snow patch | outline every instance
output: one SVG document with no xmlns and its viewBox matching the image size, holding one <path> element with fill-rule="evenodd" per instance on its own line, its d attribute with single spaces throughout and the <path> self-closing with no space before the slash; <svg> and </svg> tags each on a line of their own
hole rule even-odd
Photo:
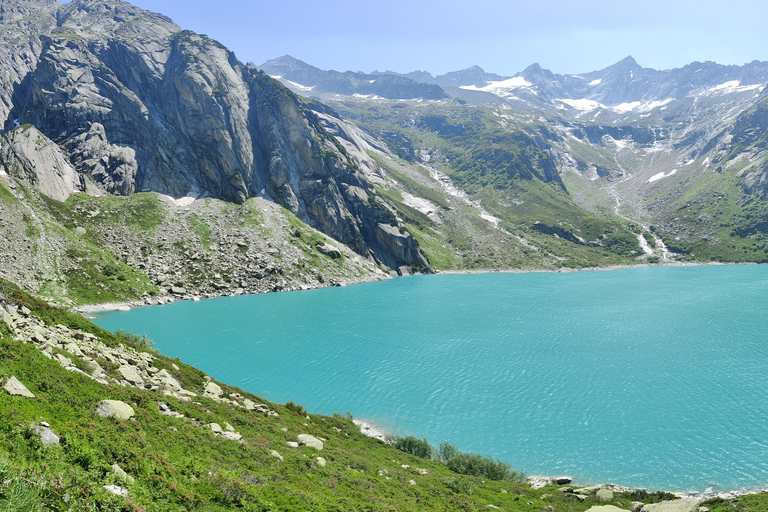
<svg viewBox="0 0 768 512">
<path fill-rule="evenodd" d="M 647 181 L 648 183 L 652 183 L 656 181 L 660 180 L 664 178 L 669 177 L 677 173 L 678 169 L 672 169 L 668 174 L 664 172 L 661 172 L 653 176 L 649 179 Z"/>
<path fill-rule="evenodd" d="M 303 85 L 283 78 L 282 81 L 292 86 L 301 91 L 307 92 L 312 91 L 316 88 L 314 87 L 308 87 Z"/>
<path fill-rule="evenodd" d="M 7 177 L 8 175 L 4 169 L 0 168 L 0 177 Z"/>
<path fill-rule="evenodd" d="M 501 81 L 494 81 L 483 87 L 478 87 L 473 85 L 463 86 L 460 87 L 461 89 L 488 92 L 503 97 L 510 97 L 515 99 L 512 90 L 523 88 L 528 89 L 535 94 L 537 94 L 533 87 L 532 83 L 527 81 L 524 77 L 520 76 Z"/>
<path fill-rule="evenodd" d="M 764 86 L 763 84 L 755 84 L 742 86 L 740 80 L 733 80 L 719 85 L 709 89 L 706 92 L 710 94 L 721 95 L 757 90 L 761 90 Z"/>
<path fill-rule="evenodd" d="M 610 108 L 620 113 L 626 113 L 631 111 L 644 112 L 648 112 L 654 109 L 665 106 L 672 102 L 672 99 L 668 99 L 664 100 L 660 100 L 643 103 L 639 101 L 630 102 L 617 105 Z"/>
<path fill-rule="evenodd" d="M 498 218 L 486 213 L 481 213 L 480 216 L 483 219 L 491 223 L 497 228 L 501 220 L 501 219 Z"/>
<path fill-rule="evenodd" d="M 595 101 L 586 99 L 559 99 L 555 101 L 558 101 L 564 103 L 570 106 L 575 109 L 585 112 L 592 111 L 601 108 L 608 108 L 600 103 Z"/>
<path fill-rule="evenodd" d="M 587 85 L 592 86 L 596 86 L 601 84 L 602 80 L 603 79 L 597 79 L 592 81 Z"/>
</svg>

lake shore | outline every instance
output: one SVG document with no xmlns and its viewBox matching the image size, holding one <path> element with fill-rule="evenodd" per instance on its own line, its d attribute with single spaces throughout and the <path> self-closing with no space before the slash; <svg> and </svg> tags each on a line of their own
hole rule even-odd
<svg viewBox="0 0 768 512">
<path fill-rule="evenodd" d="M 611 271 L 638 268 L 653 267 L 688 267 L 738 265 L 757 265 L 757 263 L 735 263 L 713 262 L 702 263 L 694 262 L 668 262 L 655 264 L 646 263 L 634 265 L 613 265 L 604 267 L 564 268 L 555 269 L 527 268 L 495 269 L 441 270 L 436 270 L 433 275 L 465 275 L 488 274 L 568 273 L 598 271 Z M 208 299 L 244 295 L 239 293 L 225 293 L 210 294 L 203 296 L 182 296 L 170 295 L 154 297 L 150 299 L 131 301 L 96 304 L 86 304 L 72 308 L 71 310 L 92 319 L 95 314 L 114 311 L 128 311 L 132 308 L 168 304 L 183 300 L 198 301 Z M 378 282 L 363 278 L 359 280 L 353 280 L 336 285 L 328 285 L 303 289 L 294 289 L 264 292 L 265 293 L 282 293 L 294 291 L 301 291 L 359 284 Z"/>
</svg>

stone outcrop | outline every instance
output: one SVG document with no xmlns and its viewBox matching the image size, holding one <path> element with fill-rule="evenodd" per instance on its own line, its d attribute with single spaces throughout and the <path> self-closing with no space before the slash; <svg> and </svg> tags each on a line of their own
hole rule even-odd
<svg viewBox="0 0 768 512">
<path fill-rule="evenodd" d="M 35 395 L 28 390 L 14 375 L 6 380 L 3 384 L 3 388 L 10 394 L 16 396 L 20 396 L 28 398 L 35 398 Z"/>
<path fill-rule="evenodd" d="M 25 14 L 0 18 L 0 35 L 24 37 L 30 44 L 9 46 L 0 51 L 0 70 L 11 79 L 3 83 L 1 117 L 6 120 L 0 163 L 54 199 L 64 199 L 74 191 L 128 195 L 143 191 L 156 191 L 176 198 L 210 196 L 238 203 L 257 196 L 269 197 L 304 221 L 359 253 L 393 268 L 405 264 L 427 269 L 428 265 L 413 238 L 388 210 L 367 199 L 373 188 L 365 175 L 380 172 L 365 154 L 363 146 L 350 153 L 346 148 L 355 142 L 341 141 L 325 129 L 315 108 L 332 117 L 330 109 L 305 102 L 263 72 L 238 61 L 232 52 L 208 37 L 180 29 L 167 18 L 116 0 L 85 0 L 62 5 L 40 0 L 5 0 Z"/>
</svg>

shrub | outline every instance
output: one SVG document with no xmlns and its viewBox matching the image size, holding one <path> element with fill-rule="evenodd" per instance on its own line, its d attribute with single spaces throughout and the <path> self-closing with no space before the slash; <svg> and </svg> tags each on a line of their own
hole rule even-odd
<svg viewBox="0 0 768 512">
<path fill-rule="evenodd" d="M 677 495 L 671 493 L 660 491 L 650 493 L 643 489 L 636 489 L 630 495 L 630 501 L 639 501 L 646 504 L 661 503 L 659 502 L 680 499 Z"/>
<path fill-rule="evenodd" d="M 305 416 L 306 412 L 303 406 L 299 404 L 294 403 L 293 401 L 290 401 L 285 404 L 286 408 L 291 411 L 301 416 Z"/>
<path fill-rule="evenodd" d="M 432 458 L 432 454 L 434 450 L 426 439 L 419 439 L 413 436 L 409 436 L 405 437 L 396 437 L 392 443 L 394 447 L 404 452 L 429 460 Z"/>
<path fill-rule="evenodd" d="M 445 480 L 444 483 L 449 489 L 458 494 L 466 494 L 471 495 L 474 490 L 471 486 L 469 481 L 462 477 L 457 477 L 457 478 Z"/>
<path fill-rule="evenodd" d="M 448 460 L 462 453 L 455 444 L 444 442 L 439 445 L 439 455 L 441 460 L 443 464 L 447 464 Z"/>
<path fill-rule="evenodd" d="M 447 461 L 446 466 L 451 470 L 457 473 L 467 475 L 477 476 L 495 480 L 504 480 L 516 482 L 523 482 L 523 475 L 511 470 L 508 465 L 490 457 L 484 457 L 477 454 L 467 454 L 461 453 L 454 456 Z"/>
<path fill-rule="evenodd" d="M 148 338 L 146 334 L 139 335 L 128 332 L 123 329 L 119 329 L 114 333 L 121 341 L 130 343 L 144 349 L 151 350 L 155 350 L 154 347 L 155 342 Z"/>
</svg>

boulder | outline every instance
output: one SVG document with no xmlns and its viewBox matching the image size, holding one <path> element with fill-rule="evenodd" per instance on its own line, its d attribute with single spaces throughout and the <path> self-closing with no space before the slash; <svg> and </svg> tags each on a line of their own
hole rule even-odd
<svg viewBox="0 0 768 512">
<path fill-rule="evenodd" d="M 218 435 L 220 435 L 220 437 L 231 440 L 238 441 L 242 441 L 243 437 L 242 435 L 237 432 L 233 432 L 225 431 Z"/>
<path fill-rule="evenodd" d="M 597 500 L 601 502 L 606 502 L 614 500 L 614 494 L 612 490 L 606 489 L 599 489 L 595 495 Z"/>
<path fill-rule="evenodd" d="M 119 366 L 118 371 L 126 381 L 130 382 L 131 384 L 143 386 L 144 381 L 140 374 L 138 370 L 135 366 L 124 365 L 120 367 Z"/>
<path fill-rule="evenodd" d="M 234 426 L 233 428 L 228 422 L 225 422 L 224 428 L 228 431 L 231 432 L 235 432 Z"/>
<path fill-rule="evenodd" d="M 624 510 L 615 506 L 611 505 L 604 505 L 600 506 L 593 506 L 585 512 L 625 512 Z"/>
<path fill-rule="evenodd" d="M 215 397 L 219 397 L 224 393 L 221 387 L 215 383 L 211 381 L 212 382 L 208 382 L 204 389 L 204 394 Z"/>
<path fill-rule="evenodd" d="M 135 481 L 135 479 L 129 475 L 116 463 L 112 465 L 112 473 L 121 481 L 128 484 L 133 484 Z"/>
<path fill-rule="evenodd" d="M 561 476 L 553 478 L 554 483 L 558 485 L 566 485 L 571 483 L 573 479 L 571 478 L 573 477 L 565 476 Z"/>
<path fill-rule="evenodd" d="M 126 489 L 116 485 L 105 485 L 104 488 L 108 491 L 118 496 L 124 497 L 128 497 L 129 491 Z"/>
<path fill-rule="evenodd" d="M 3 385 L 3 388 L 10 394 L 16 396 L 20 396 L 30 398 L 35 398 L 35 395 L 28 390 L 15 376 L 11 376 Z"/>
<path fill-rule="evenodd" d="M 334 259 L 338 259 L 342 257 L 341 252 L 335 247 L 329 244 L 325 243 L 317 247 L 317 250 L 321 253 Z"/>
<path fill-rule="evenodd" d="M 179 382 L 164 368 L 155 374 L 155 378 L 159 379 L 161 383 L 161 387 L 173 391 L 177 391 L 182 388 Z"/>
<path fill-rule="evenodd" d="M 102 417 L 111 417 L 120 420 L 126 420 L 134 416 L 135 413 L 132 407 L 125 403 L 125 402 L 113 400 L 105 400 L 100 402 L 96 410 L 97 414 Z"/>
<path fill-rule="evenodd" d="M 299 447 L 299 443 L 291 441 L 286 442 L 286 444 L 287 447 L 297 448 Z"/>
<path fill-rule="evenodd" d="M 553 485 L 553 481 L 550 477 L 536 476 L 532 476 L 527 478 L 527 482 L 531 485 L 532 489 L 537 489 L 552 485 Z"/>
<path fill-rule="evenodd" d="M 216 423 L 211 423 L 205 426 L 209 427 L 215 434 L 219 434 L 223 433 L 223 431 L 220 425 Z"/>
<path fill-rule="evenodd" d="M 284 458 L 281 454 L 274 450 L 273 449 L 270 453 L 270 455 L 276 458 L 281 461 L 285 460 L 284 459 Z"/>
<path fill-rule="evenodd" d="M 327 464 L 327 460 L 322 457 L 317 457 L 316 460 L 317 464 L 321 467 L 325 467 Z"/>
<path fill-rule="evenodd" d="M 699 500 L 690 498 L 691 499 L 685 499 L 666 501 L 660 503 L 644 505 L 641 512 L 698 512 L 699 504 Z"/>
<path fill-rule="evenodd" d="M 308 446 L 319 451 L 323 450 L 323 442 L 313 436 L 306 434 L 299 434 L 298 437 L 298 442 L 302 445 Z"/>
<path fill-rule="evenodd" d="M 42 444 L 46 446 L 56 445 L 60 445 L 60 438 L 50 429 L 49 425 L 41 425 L 39 426 L 36 425 L 31 427 L 31 430 L 35 431 L 40 437 Z"/>
</svg>

